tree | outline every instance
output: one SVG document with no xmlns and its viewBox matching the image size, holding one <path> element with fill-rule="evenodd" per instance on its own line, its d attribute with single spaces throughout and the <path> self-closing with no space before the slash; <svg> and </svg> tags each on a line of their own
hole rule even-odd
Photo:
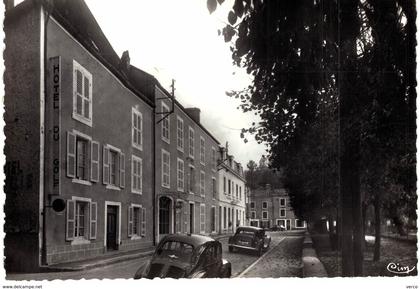
<svg viewBox="0 0 420 289">
<path fill-rule="evenodd" d="M 252 111 L 260 115 L 262 121 L 243 131 L 255 135 L 256 141 L 269 144 L 269 163 L 272 168 L 285 168 L 286 180 L 297 200 L 310 196 L 315 201 L 316 207 L 300 206 L 300 214 L 311 214 L 311 210 L 323 208 L 324 186 L 315 179 L 333 175 L 333 165 L 321 173 L 316 171 L 316 163 L 321 164 L 322 158 L 317 160 L 317 155 L 304 160 L 301 155 L 310 156 L 309 147 L 323 150 L 325 155 L 335 156 L 339 166 L 340 215 L 343 265 L 343 276 L 362 275 L 363 239 L 362 200 L 371 200 L 369 191 L 362 191 L 377 173 L 383 175 L 384 171 L 370 174 L 375 158 L 363 158 L 368 154 L 375 155 L 377 160 L 391 154 L 391 159 L 385 159 L 385 166 L 390 173 L 395 166 L 411 171 L 415 162 L 415 50 L 415 4 L 409 0 L 323 1 L 285 1 L 235 0 L 228 18 L 229 23 L 222 31 L 225 41 L 231 43 L 232 59 L 234 64 L 245 68 L 253 78 L 253 84 L 241 91 L 228 92 L 229 96 L 241 99 L 240 108 L 245 112 Z M 329 142 L 317 136 L 326 128 L 321 126 L 326 107 L 332 115 L 338 111 L 336 120 L 338 135 L 331 134 L 327 137 L 337 138 Z M 370 182 L 377 188 L 398 187 L 398 175 L 394 173 L 386 182 Z M 208 0 L 209 10 L 213 10 L 224 1 Z M 411 197 L 414 178 L 410 178 L 405 193 Z M 378 208 L 396 195 L 378 202 Z M 331 189 L 327 195 L 334 196 L 334 186 L 332 181 Z M 338 142 L 338 150 L 336 154 L 333 144 Z M 405 140 L 404 144 L 398 141 L 401 137 Z M 370 140 L 387 140 L 375 143 Z"/>
</svg>

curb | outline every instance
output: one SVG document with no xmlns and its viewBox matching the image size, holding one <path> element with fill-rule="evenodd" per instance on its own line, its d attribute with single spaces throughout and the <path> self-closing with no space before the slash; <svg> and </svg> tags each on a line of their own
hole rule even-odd
<svg viewBox="0 0 420 289">
<path fill-rule="evenodd" d="M 154 249 L 153 251 L 149 251 L 132 254 L 129 254 L 103 260 L 96 261 L 95 263 L 91 263 L 72 266 L 67 265 L 63 264 L 62 266 L 58 265 L 53 265 L 46 267 L 42 267 L 42 272 L 61 272 L 82 271 L 87 270 L 99 267 L 102 267 L 120 262 L 131 260 L 148 256 L 152 255 L 154 253 Z"/>
<path fill-rule="evenodd" d="M 302 262 L 303 266 L 302 273 L 303 277 L 328 277 L 328 275 L 323 264 L 318 258 L 315 250 L 313 246 L 313 241 L 308 232 L 306 232 L 305 237 L 303 242 L 302 257 Z"/>
</svg>

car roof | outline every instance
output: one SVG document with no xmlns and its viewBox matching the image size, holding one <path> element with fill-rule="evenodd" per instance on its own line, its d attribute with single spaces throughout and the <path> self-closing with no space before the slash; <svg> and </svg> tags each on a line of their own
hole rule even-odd
<svg viewBox="0 0 420 289">
<path fill-rule="evenodd" d="M 167 235 L 164 239 L 166 241 L 174 241 L 181 242 L 193 245 L 195 247 L 199 246 L 208 242 L 216 241 L 212 238 L 207 236 L 194 234 L 169 234 L 171 235 Z"/>
<path fill-rule="evenodd" d="M 258 231 L 263 230 L 262 228 L 251 226 L 241 226 L 236 229 L 242 229 L 250 231 Z"/>
</svg>

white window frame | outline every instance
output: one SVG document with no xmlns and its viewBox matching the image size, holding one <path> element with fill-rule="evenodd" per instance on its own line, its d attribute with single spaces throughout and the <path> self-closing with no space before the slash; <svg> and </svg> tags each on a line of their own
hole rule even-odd
<svg viewBox="0 0 420 289">
<path fill-rule="evenodd" d="M 214 231 L 213 229 L 212 233 L 216 233 L 217 231 L 217 207 L 213 205 L 211 207 L 211 212 L 214 208 Z"/>
<path fill-rule="evenodd" d="M 256 211 L 251 211 L 251 218 L 249 219 L 256 219 L 257 215 L 256 217 Z"/>
<path fill-rule="evenodd" d="M 285 217 L 286 217 L 286 209 L 282 208 L 280 208 L 279 211 L 279 216 L 280 218 Z M 282 214 L 282 211 L 284 211 L 284 214 Z"/>
<path fill-rule="evenodd" d="M 301 221 L 303 222 L 303 226 L 297 226 L 298 221 L 300 221 L 300 219 L 295 219 L 295 228 L 306 228 L 306 222 L 305 221 Z"/>
<path fill-rule="evenodd" d="M 263 220 L 268 220 L 269 219 L 268 212 L 269 211 L 266 210 L 262 211 L 261 218 Z M 266 217 L 264 219 L 264 213 L 266 213 Z"/>
<path fill-rule="evenodd" d="M 86 198 L 82 197 L 72 196 L 71 201 L 74 202 L 75 209 L 74 214 L 74 226 L 73 230 L 76 230 L 76 226 L 75 222 L 76 218 L 76 212 L 77 202 L 84 202 L 87 206 L 85 210 L 87 211 L 85 215 L 86 220 L 85 221 L 85 235 L 82 237 L 78 236 L 78 237 L 74 236 L 70 239 L 65 240 L 71 241 L 71 245 L 89 244 L 91 239 L 97 239 L 97 232 L 98 206 L 96 202 L 92 202 L 92 198 Z M 92 218 L 91 205 L 95 203 L 96 209 L 96 220 L 93 221 Z M 91 227 L 93 223 L 96 227 L 95 231 L 96 233 L 95 237 L 91 237 Z M 67 234 L 68 227 L 67 229 L 68 216 L 66 216 L 66 230 L 65 234 Z M 68 200 L 67 202 L 67 203 L 71 200 Z M 65 209 L 68 210 L 68 208 Z"/>
<path fill-rule="evenodd" d="M 92 185 L 91 178 L 91 156 L 92 150 L 91 145 L 92 147 L 92 137 L 73 129 L 72 132 L 74 134 L 75 138 L 75 174 L 71 181 L 74 183 L 90 186 Z M 87 143 L 87 154 L 86 158 L 87 169 L 86 167 L 87 173 L 87 180 L 77 178 L 78 161 L 77 148 L 77 138 L 82 139 L 84 139 Z"/>
<path fill-rule="evenodd" d="M 199 181 L 200 187 L 199 185 L 200 189 L 200 196 L 204 198 L 205 196 L 205 172 L 202 170 L 200 170 L 200 176 Z"/>
<path fill-rule="evenodd" d="M 170 144 L 170 115 L 167 115 L 163 112 L 169 112 L 170 110 L 168 106 L 163 102 L 162 101 L 161 106 L 162 112 L 164 113 L 163 116 L 166 117 L 162 120 L 161 125 L 161 134 L 162 140 L 169 144 Z M 164 134 L 164 131 L 167 131 L 167 138 Z M 166 122 L 167 124 L 167 129 L 165 126 Z"/>
<path fill-rule="evenodd" d="M 141 158 L 134 155 L 132 155 L 131 166 L 131 192 L 134 193 L 142 195 L 142 187 L 143 183 L 142 179 L 143 173 L 142 159 Z M 136 183 L 140 183 L 140 188 L 134 188 L 134 178 L 135 178 L 137 177 L 139 182 Z M 138 162 L 140 165 L 140 172 L 137 172 L 136 176 L 134 173 L 135 169 L 135 164 L 136 166 Z"/>
<path fill-rule="evenodd" d="M 177 116 L 177 149 L 182 152 L 184 152 L 184 120 L 179 116 Z"/>
<path fill-rule="evenodd" d="M 92 74 L 80 64 L 75 60 L 73 60 L 73 107 L 72 118 L 88 126 L 92 127 L 92 113 L 93 109 L 92 108 L 93 104 L 92 85 L 93 87 L 92 80 Z M 76 70 L 80 71 L 82 75 L 82 79 L 83 79 L 82 83 L 83 89 L 85 84 L 85 76 L 89 81 L 89 98 L 87 99 L 89 103 L 89 117 L 87 118 L 82 114 L 77 114 L 77 79 Z M 82 97 L 83 100 L 86 99 L 84 95 Z M 82 103 L 82 110 L 84 106 Z"/>
<path fill-rule="evenodd" d="M 183 160 L 179 158 L 177 158 L 177 187 L 178 191 L 184 192 L 185 188 L 185 164 Z M 182 169 L 181 171 L 180 167 L 181 169 L 180 164 L 182 164 Z M 182 186 L 180 186 L 180 184 L 182 181 Z M 181 176 L 182 174 L 182 178 Z"/>
<path fill-rule="evenodd" d="M 169 188 L 170 188 L 170 153 L 167 151 L 163 149 L 162 148 L 161 157 L 162 175 L 161 184 L 162 182 L 162 187 Z M 168 157 L 168 165 L 167 163 L 168 170 L 166 174 L 165 170 L 164 155 L 167 155 Z M 168 178 L 168 182 L 166 184 L 165 181 L 165 176 L 169 177 Z"/>
<path fill-rule="evenodd" d="M 268 202 L 267 201 L 263 201 L 262 204 L 262 209 L 268 209 Z M 266 206 L 263 205 L 266 204 Z"/>
<path fill-rule="evenodd" d="M 107 186 L 106 184 L 106 189 L 114 190 L 119 191 L 121 190 L 120 186 L 121 182 L 120 175 L 121 167 L 120 169 L 121 162 L 120 157 L 121 159 L 121 155 L 123 155 L 122 150 L 118 148 L 109 144 L 104 145 L 108 150 L 108 158 L 109 174 L 109 178 Z M 116 174 L 117 179 L 118 177 L 118 184 L 111 184 L 111 167 L 110 163 L 111 157 L 111 151 L 117 153 L 117 163 L 118 167 Z M 125 173 L 125 168 L 123 168 L 123 169 Z"/>
<path fill-rule="evenodd" d="M 143 117 L 141 112 L 134 107 L 132 109 L 132 115 L 131 119 L 132 125 L 132 145 L 133 147 L 139 149 L 141 152 L 143 149 Z M 137 116 L 140 120 L 140 126 L 138 129 L 134 121 L 134 118 L 135 116 L 137 120 Z M 135 135 L 137 134 L 139 135 L 140 143 L 136 143 L 135 140 Z"/>
<path fill-rule="evenodd" d="M 215 200 L 218 195 L 217 181 L 215 177 L 212 177 L 212 192 L 211 190 L 213 200 Z M 213 185 L 214 183 L 214 187 Z"/>
<path fill-rule="evenodd" d="M 188 148 L 188 153 L 190 158 L 194 159 L 195 149 L 195 133 L 194 129 L 190 126 L 189 125 L 188 136 L 188 143 L 189 147 Z"/>
<path fill-rule="evenodd" d="M 255 202 L 250 202 L 250 209 L 255 209 Z"/>
<path fill-rule="evenodd" d="M 144 222 L 145 231 L 146 231 L 147 223 L 147 218 L 144 218 L 143 213 L 143 212 L 146 208 L 139 204 L 137 204 L 132 203 L 129 207 L 129 211 L 132 210 L 132 220 L 130 225 L 130 220 L 128 220 L 128 226 L 133 226 L 128 230 L 133 230 L 128 235 L 131 240 L 136 240 L 144 238 L 146 233 L 143 235 L 142 232 L 143 228 L 143 224 Z M 138 230 L 138 234 L 136 233 L 135 235 L 134 230 L 134 210 L 136 207 L 139 211 L 139 217 Z M 130 218 L 129 215 L 128 218 Z"/>
<path fill-rule="evenodd" d="M 203 136 L 200 136 L 200 163 L 203 165 L 205 165 L 205 140 Z"/>
<path fill-rule="evenodd" d="M 201 234 L 205 234 L 206 217 L 206 205 L 204 203 L 200 203 L 200 232 Z"/>
<path fill-rule="evenodd" d="M 286 207 L 286 198 L 279 198 L 279 207 L 283 208 Z M 284 205 L 281 204 L 283 199 L 284 203 Z"/>
</svg>

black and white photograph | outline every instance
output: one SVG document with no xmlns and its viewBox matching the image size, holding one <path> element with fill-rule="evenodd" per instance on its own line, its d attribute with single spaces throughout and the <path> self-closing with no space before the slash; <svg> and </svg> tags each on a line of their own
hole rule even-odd
<svg viewBox="0 0 420 289">
<path fill-rule="evenodd" d="M 70 288 L 76 286 L 148 286 L 173 284 L 175 288 L 227 286 L 261 287 L 286 286 L 343 287 L 418 288 L 417 215 L 417 65 L 417 2 L 413 0 L 36 0 L 3 0 L 1 9 L 3 28 L 2 88 L 4 92 L 0 141 L 3 191 L 1 216 L 3 253 L 1 289 Z"/>
</svg>

